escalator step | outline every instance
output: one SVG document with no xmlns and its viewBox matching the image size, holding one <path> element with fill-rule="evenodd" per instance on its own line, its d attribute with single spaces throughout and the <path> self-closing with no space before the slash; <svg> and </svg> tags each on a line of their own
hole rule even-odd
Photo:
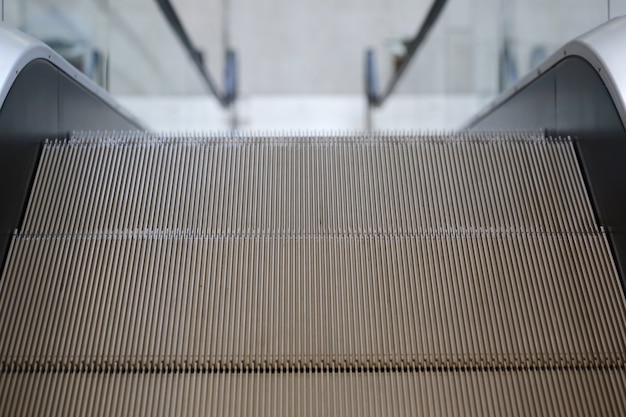
<svg viewBox="0 0 626 417">
<path fill-rule="evenodd" d="M 604 230 L 597 226 L 571 138 L 545 138 L 541 134 L 500 132 L 423 135 L 281 136 L 214 135 L 183 137 L 136 133 L 77 133 L 70 139 L 45 143 L 21 229 L 15 232 L 0 283 L 0 394 L 0 415 L 8 415 L 26 398 L 38 398 L 28 414 L 66 413 L 92 402 L 100 414 L 216 413 L 223 414 L 419 414 L 423 413 L 501 415 L 515 402 L 521 414 L 577 413 L 619 415 L 625 412 L 626 356 L 626 304 Z"/>
</svg>

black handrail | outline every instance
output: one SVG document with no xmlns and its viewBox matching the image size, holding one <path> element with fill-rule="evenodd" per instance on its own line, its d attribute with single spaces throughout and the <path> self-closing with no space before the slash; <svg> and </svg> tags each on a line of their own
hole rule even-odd
<svg viewBox="0 0 626 417">
<path fill-rule="evenodd" d="M 388 84 L 382 95 L 378 93 L 374 55 L 374 51 L 370 49 L 366 53 L 366 93 L 369 105 L 373 107 L 378 107 L 382 105 L 386 99 L 390 96 L 398 82 L 407 68 L 410 62 L 427 37 L 432 28 L 439 18 L 448 0 L 434 0 L 434 1 L 425 19 L 417 33 L 406 45 L 406 52 L 401 59 L 390 79 Z"/>
<path fill-rule="evenodd" d="M 164 16 L 187 51 L 207 85 L 209 89 L 218 100 L 223 107 L 227 107 L 234 102 L 236 95 L 236 91 L 232 89 L 236 87 L 236 64 L 235 53 L 231 49 L 225 50 L 226 58 L 225 76 L 226 82 L 226 91 L 221 92 L 214 81 L 205 65 L 202 52 L 194 47 L 181 22 L 177 14 L 169 0 L 156 0 Z"/>
</svg>

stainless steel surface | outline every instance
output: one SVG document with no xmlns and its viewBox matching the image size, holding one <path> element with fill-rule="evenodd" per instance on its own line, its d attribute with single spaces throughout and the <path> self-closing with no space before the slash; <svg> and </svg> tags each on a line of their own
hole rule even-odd
<svg viewBox="0 0 626 417">
<path fill-rule="evenodd" d="M 578 57 L 589 63 L 597 72 L 603 81 L 613 100 L 622 122 L 626 127 L 626 74 L 623 69 L 626 65 L 626 58 L 623 53 L 623 46 L 626 42 L 626 16 L 621 16 L 610 20 L 606 23 L 590 31 L 567 43 L 509 89 L 499 96 L 466 124 L 468 127 L 473 125 L 487 114 L 492 112 L 520 91 L 538 79 L 546 72 L 557 65 L 562 60 L 569 57 Z"/>
<path fill-rule="evenodd" d="M 463 372 L 433 371 L 418 372 L 290 373 L 190 373 L 146 374 L 80 373 L 8 374 L 0 375 L 0 405 L 6 415 L 19 416 L 43 415 L 136 416 L 206 415 L 217 416 L 440 416 L 543 416 L 554 415 L 571 416 L 624 415 L 626 411 L 626 381 L 621 370 L 584 370 Z"/>
<path fill-rule="evenodd" d="M 144 230 L 189 232 L 213 235 L 240 235 L 373 234 L 401 234 L 443 232 L 448 228 L 463 230 L 514 232 L 597 232 L 595 222 L 571 142 L 567 139 L 545 139 L 539 134 L 475 133 L 425 136 L 285 137 L 162 137 L 149 134 L 129 133 L 124 136 L 85 136 L 69 141 L 46 144 L 21 232 L 25 235 L 50 234 L 105 233 Z"/>
<path fill-rule="evenodd" d="M 151 414 L 162 413 L 362 415 L 470 414 L 474 415 L 533 414 L 624 415 L 626 375 L 626 305 L 604 232 L 596 225 L 571 140 L 526 133 L 320 137 L 300 136 L 164 137 L 141 133 L 80 135 L 45 145 L 22 227 L 14 237 L 0 286 L 0 414 L 63 414 L 88 409 L 90 414 Z"/>
<path fill-rule="evenodd" d="M 2 108 L 5 100 L 19 73 L 30 63 L 37 60 L 43 60 L 50 63 L 61 70 L 64 74 L 80 83 L 82 87 L 96 96 L 136 125 L 141 124 L 122 107 L 101 87 L 69 63 L 62 57 L 42 42 L 26 34 L 6 23 L 0 22 L 0 65 L 0 109 Z"/>
</svg>

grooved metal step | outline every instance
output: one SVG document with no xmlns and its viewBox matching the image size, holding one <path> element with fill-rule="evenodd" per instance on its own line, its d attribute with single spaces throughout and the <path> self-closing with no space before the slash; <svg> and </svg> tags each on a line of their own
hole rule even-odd
<svg viewBox="0 0 626 417">
<path fill-rule="evenodd" d="M 157 410 L 257 414 L 336 414 L 339 402 L 346 415 L 441 413 L 503 415 L 505 404 L 517 411 L 526 409 L 531 397 L 544 399 L 534 414 L 563 414 L 573 406 L 566 399 L 576 395 L 576 413 L 618 415 L 626 413 L 622 392 L 626 383 L 626 304 L 604 231 L 596 224 L 571 140 L 524 133 L 413 135 L 371 135 L 330 137 L 216 136 L 175 137 L 136 133 L 86 133 L 45 144 L 21 229 L 15 232 L 0 283 L 0 400 L 0 415 L 10 415 L 20 400 L 41 398 L 28 415 L 65 411 L 98 397 L 95 414 L 151 414 Z M 220 408 L 247 400 L 246 408 Z M 163 409 L 161 395 L 172 396 Z M 368 405 L 356 400 L 377 397 Z M 111 401 L 126 409 L 108 408 Z M 220 390 L 218 397 L 205 390 Z M 378 396 L 386 389 L 391 397 Z"/>
</svg>

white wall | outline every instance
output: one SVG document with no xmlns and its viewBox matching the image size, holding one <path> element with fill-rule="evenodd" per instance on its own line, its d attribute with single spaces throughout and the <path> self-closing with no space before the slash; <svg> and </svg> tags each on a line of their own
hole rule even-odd
<svg viewBox="0 0 626 417">
<path fill-rule="evenodd" d="M 240 90 L 242 95 L 327 94 L 362 94 L 364 89 L 364 52 L 368 46 L 377 50 L 381 83 L 389 78 L 391 63 L 391 41 L 413 36 L 433 0 L 171 0 L 195 43 L 204 52 L 211 72 L 222 85 L 225 5 L 229 5 L 230 43 L 238 53 L 240 64 Z M 520 76 L 530 69 L 530 53 L 534 47 L 543 46 L 549 52 L 567 40 L 605 21 L 609 15 L 608 3 L 613 15 L 626 11 L 626 0 L 449 0 L 442 18 L 398 87 L 398 92 L 406 94 L 467 94 L 492 95 L 498 88 L 498 61 L 504 29 L 513 35 L 512 43 Z M 189 61 L 166 26 L 153 0 L 4 0 L 7 19 L 20 23 L 59 8 L 88 26 L 100 47 L 109 49 L 111 88 L 115 93 L 192 93 L 205 94 L 197 75 L 190 70 Z"/>
<path fill-rule="evenodd" d="M 249 131 L 322 131 L 339 132 L 364 130 L 367 125 L 366 103 L 362 95 L 259 95 L 245 97 L 237 103 L 238 129 Z M 386 105 L 372 115 L 372 127 L 377 130 L 442 130 L 459 128 L 486 103 L 473 95 L 400 95 L 392 97 Z M 124 96 L 120 98 L 121 104 L 133 113 L 151 129 L 157 131 L 196 132 L 231 129 L 232 113 L 221 109 L 211 97 L 159 96 Z"/>
<path fill-rule="evenodd" d="M 364 52 L 368 46 L 377 50 L 381 84 L 390 74 L 392 41 L 413 36 L 433 0 L 171 0 L 196 45 L 203 50 L 212 73 L 222 85 L 224 28 L 224 5 L 229 4 L 230 42 L 239 55 L 240 103 L 238 109 L 241 127 L 248 129 L 315 128 L 359 129 L 365 127 L 364 82 Z M 397 88 L 398 95 L 374 115 L 374 127 L 423 128 L 455 127 L 497 92 L 499 57 L 503 34 L 509 32 L 519 77 L 531 69 L 530 54 L 534 47 L 543 46 L 548 53 L 573 37 L 605 21 L 610 13 L 614 16 L 626 12 L 626 0 L 449 0 L 443 16 Z M 188 129 L 229 126 L 229 118 L 209 96 L 156 8 L 154 0 L 4 0 L 7 17 L 17 22 L 64 5 L 70 14 L 84 20 L 103 49 L 109 48 L 111 91 L 128 97 L 127 103 L 154 128 L 184 126 Z M 142 99 L 138 94 L 153 95 L 151 99 Z M 174 93 L 188 97 L 166 97 Z"/>
<path fill-rule="evenodd" d="M 222 76 L 222 5 L 229 1 L 231 42 L 239 54 L 241 62 L 241 89 L 244 94 L 355 94 L 363 92 L 363 69 L 364 51 L 369 45 L 376 48 L 383 80 L 390 71 L 389 40 L 413 36 L 432 0 L 172 0 L 196 43 L 207 52 L 208 61 L 213 73 Z M 545 46 L 548 51 L 556 49 L 560 44 L 606 20 L 608 16 L 608 0 L 449 0 L 441 21 L 399 88 L 400 93 L 461 93 L 478 92 L 489 94 L 497 89 L 498 57 L 503 29 L 502 16 L 508 7 L 513 16 L 508 25 L 514 36 L 513 48 L 520 53 L 517 58 L 519 76 L 529 70 L 530 52 L 535 46 Z M 611 0 L 612 10 L 619 10 L 626 0 Z"/>
</svg>

